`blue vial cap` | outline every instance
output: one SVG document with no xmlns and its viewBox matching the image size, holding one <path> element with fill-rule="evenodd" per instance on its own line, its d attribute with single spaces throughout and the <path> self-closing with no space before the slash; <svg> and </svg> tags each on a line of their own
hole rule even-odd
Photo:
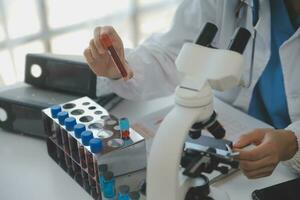
<svg viewBox="0 0 300 200">
<path fill-rule="evenodd" d="M 58 118 L 60 124 L 63 125 L 64 125 L 64 123 L 65 119 L 69 117 L 69 116 L 68 112 L 64 111 L 61 112 L 60 111 L 57 115 L 57 119 Z"/>
<path fill-rule="evenodd" d="M 81 133 L 86 130 L 86 128 L 84 124 L 76 124 L 74 127 L 74 131 L 76 139 L 77 138 L 81 138 Z"/>
<path fill-rule="evenodd" d="M 128 118 L 121 118 L 119 121 L 119 126 L 121 131 L 124 130 L 129 130 L 130 127 Z"/>
<path fill-rule="evenodd" d="M 74 129 L 75 124 L 76 126 L 76 119 L 73 117 L 68 117 L 70 118 L 66 118 L 64 122 L 65 125 L 67 130 L 69 131 L 73 131 Z"/>
<path fill-rule="evenodd" d="M 53 118 L 57 118 L 58 113 L 60 113 L 62 109 L 61 110 L 61 106 L 57 105 L 53 106 L 51 108 L 51 114 Z"/>
<path fill-rule="evenodd" d="M 103 148 L 103 144 L 101 139 L 97 138 L 94 138 L 89 141 L 90 148 L 92 153 L 99 153 L 101 152 Z"/>
<path fill-rule="evenodd" d="M 88 146 L 89 144 L 89 142 L 92 138 L 93 140 L 93 135 L 91 131 L 83 131 L 81 134 L 81 138 L 83 145 Z"/>
</svg>

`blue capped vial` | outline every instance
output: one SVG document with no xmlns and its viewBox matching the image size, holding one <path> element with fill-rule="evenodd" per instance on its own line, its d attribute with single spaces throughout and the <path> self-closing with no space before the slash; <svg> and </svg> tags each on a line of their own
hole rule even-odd
<svg viewBox="0 0 300 200">
<path fill-rule="evenodd" d="M 60 124 L 63 125 L 64 125 L 64 123 L 65 119 L 69 117 L 69 116 L 68 112 L 64 111 L 61 112 L 60 111 L 57 115 L 57 119 L 58 118 Z"/>
<path fill-rule="evenodd" d="M 88 131 L 83 131 L 81 134 L 81 138 L 83 145 L 88 146 L 89 144 L 89 142 L 92 138 L 93 140 L 93 133 L 92 132 L 87 130 Z"/>
<path fill-rule="evenodd" d="M 73 117 L 68 117 L 70 118 L 66 118 L 64 122 L 65 126 L 68 131 L 73 131 L 74 129 L 75 124 L 76 126 L 76 119 Z"/>
<path fill-rule="evenodd" d="M 103 144 L 101 139 L 98 138 L 94 138 L 90 140 L 89 143 L 91 151 L 91 152 L 96 154 L 101 152 L 103 148 Z"/>
<path fill-rule="evenodd" d="M 102 192 L 103 192 L 103 196 L 106 198 L 115 198 L 116 195 L 115 190 L 115 181 L 114 174 L 110 171 L 108 171 L 104 173 L 104 178 Z"/>
<path fill-rule="evenodd" d="M 76 139 L 77 138 L 81 138 L 81 133 L 86 130 L 86 128 L 84 124 L 76 124 L 74 127 L 74 131 Z"/>
<path fill-rule="evenodd" d="M 129 195 L 130 189 L 128 185 L 122 185 L 120 186 L 119 187 L 118 200 L 129 200 Z"/>
<path fill-rule="evenodd" d="M 51 114 L 53 118 L 57 118 L 58 113 L 60 113 L 62 109 L 61 110 L 61 106 L 57 105 L 53 106 L 51 108 Z"/>
</svg>

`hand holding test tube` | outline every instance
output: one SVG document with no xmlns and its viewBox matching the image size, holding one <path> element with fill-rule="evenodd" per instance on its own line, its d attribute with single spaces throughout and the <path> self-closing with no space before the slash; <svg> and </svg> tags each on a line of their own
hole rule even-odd
<svg viewBox="0 0 300 200">
<path fill-rule="evenodd" d="M 101 34 L 100 40 L 103 46 L 106 47 L 110 54 L 114 62 L 122 76 L 124 80 L 128 80 L 128 74 L 123 64 L 114 47 L 113 46 L 112 41 L 108 34 L 103 34 L 102 36 Z"/>
<path fill-rule="evenodd" d="M 97 76 L 101 76 L 106 77 L 112 79 L 118 79 L 123 78 L 125 81 L 133 77 L 133 73 L 132 69 L 128 65 L 125 59 L 123 43 L 120 37 L 113 27 L 107 26 L 103 27 L 97 27 L 94 31 L 94 37 L 90 41 L 89 46 L 84 50 L 84 55 L 88 64 L 91 69 Z"/>
</svg>

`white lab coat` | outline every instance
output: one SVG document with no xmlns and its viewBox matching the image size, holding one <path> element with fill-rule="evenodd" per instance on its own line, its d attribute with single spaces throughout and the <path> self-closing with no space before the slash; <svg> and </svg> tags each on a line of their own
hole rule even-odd
<svg viewBox="0 0 300 200">
<path fill-rule="evenodd" d="M 212 45 L 221 48 L 227 48 L 231 37 L 238 26 L 242 26 L 253 32 L 252 19 L 252 11 L 250 7 L 245 7 L 239 21 L 235 15 L 235 10 L 238 0 L 185 0 L 179 7 L 177 11 L 171 28 L 167 33 L 161 34 L 155 34 L 137 48 L 126 52 L 127 60 L 134 73 L 134 77 L 126 83 L 120 80 L 110 82 L 111 86 L 116 93 L 123 97 L 136 100 L 141 99 L 149 99 L 168 95 L 174 93 L 174 89 L 179 84 L 179 79 L 174 62 L 182 46 L 186 42 L 193 42 L 197 37 L 206 22 L 211 22 L 217 25 L 219 29 L 218 33 Z M 270 16 L 270 8 L 268 0 L 260 0 L 260 5 L 259 20 L 256 26 L 257 34 L 253 75 L 252 83 L 250 88 L 238 87 L 223 93 L 219 92 L 215 94 L 224 101 L 245 112 L 247 112 L 254 87 L 267 64 L 269 60 L 271 51 L 270 38 L 270 29 L 271 25 Z M 286 128 L 295 132 L 298 138 L 298 142 L 300 148 L 300 30 L 299 28 L 296 33 L 280 47 L 280 55 L 283 71 L 285 88 L 289 112 L 292 124 Z M 252 41 L 250 41 L 245 52 L 246 66 L 243 79 L 247 82 L 249 75 Z M 300 149 L 298 153 L 290 160 L 285 163 L 300 172 Z M 252 5 L 252 1 L 248 0 L 248 4 Z"/>
</svg>

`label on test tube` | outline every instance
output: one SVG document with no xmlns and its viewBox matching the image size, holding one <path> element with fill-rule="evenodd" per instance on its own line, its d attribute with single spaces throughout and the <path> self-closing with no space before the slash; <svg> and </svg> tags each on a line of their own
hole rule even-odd
<svg viewBox="0 0 300 200">
<path fill-rule="evenodd" d="M 121 118 L 119 121 L 119 122 L 121 137 L 124 140 L 129 140 L 130 138 L 130 130 L 129 132 L 130 127 L 128 118 Z"/>
</svg>

